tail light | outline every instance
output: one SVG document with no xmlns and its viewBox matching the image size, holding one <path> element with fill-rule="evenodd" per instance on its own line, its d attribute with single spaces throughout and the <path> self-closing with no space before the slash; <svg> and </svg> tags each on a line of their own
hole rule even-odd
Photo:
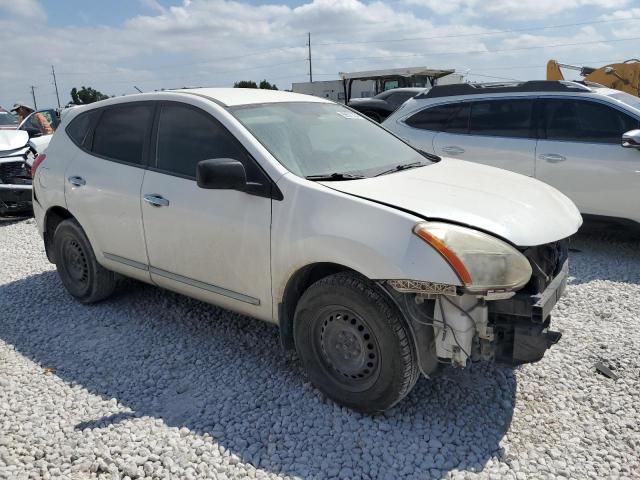
<svg viewBox="0 0 640 480">
<path fill-rule="evenodd" d="M 31 167 L 31 177 L 35 179 L 36 170 L 42 163 L 46 158 L 46 154 L 42 153 L 37 155 Z"/>
</svg>

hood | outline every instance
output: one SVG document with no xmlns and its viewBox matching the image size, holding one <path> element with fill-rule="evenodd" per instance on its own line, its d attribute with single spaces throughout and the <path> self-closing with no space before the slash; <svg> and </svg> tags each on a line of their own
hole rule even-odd
<svg viewBox="0 0 640 480">
<path fill-rule="evenodd" d="M 0 130 L 0 152 L 10 151 L 18 149 L 26 146 L 29 140 L 28 132 L 19 130 Z"/>
<path fill-rule="evenodd" d="M 427 166 L 362 180 L 322 182 L 327 187 L 412 212 L 427 219 L 448 221 L 476 228 L 503 238 L 518 246 L 527 247 L 553 242 L 573 235 L 582 223 L 582 217 L 572 201 L 552 187 L 529 177 L 496 168 L 464 161 L 444 158 L 440 162 Z"/>
</svg>

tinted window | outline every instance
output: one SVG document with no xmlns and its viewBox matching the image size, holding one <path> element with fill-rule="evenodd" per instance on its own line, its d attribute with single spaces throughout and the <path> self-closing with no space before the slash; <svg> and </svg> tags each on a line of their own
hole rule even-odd
<svg viewBox="0 0 640 480">
<path fill-rule="evenodd" d="M 389 96 L 387 100 L 390 105 L 395 106 L 399 106 L 409 99 L 416 95 L 418 93 L 408 92 L 398 92 Z"/>
<path fill-rule="evenodd" d="M 622 133 L 639 127 L 639 121 L 611 107 L 596 102 L 573 100 L 546 100 L 545 106 L 546 138 L 552 140 L 577 141 L 593 143 L 607 143 L 620 144 Z"/>
<path fill-rule="evenodd" d="M 170 172 L 195 178 L 197 163 L 202 160 L 220 158 L 230 158 L 242 161 L 246 161 L 246 154 L 243 148 L 235 138 L 216 120 L 205 112 L 177 104 L 162 106 L 158 127 L 157 160 L 157 167 Z"/>
<path fill-rule="evenodd" d="M 495 136 L 524 138 L 532 136 L 532 123 L 531 125 L 533 100 L 493 100 L 491 101 L 472 102 L 469 129 L 469 134 Z"/>
<path fill-rule="evenodd" d="M 420 111 L 407 119 L 405 123 L 415 128 L 436 131 L 442 131 L 446 126 L 448 121 L 459 108 L 461 104 L 455 103 L 436 106 Z"/>
<path fill-rule="evenodd" d="M 97 111 L 95 110 L 78 115 L 75 119 L 73 119 L 67 127 L 66 131 L 70 138 L 78 145 L 82 145 Z"/>
<path fill-rule="evenodd" d="M 463 103 L 457 111 L 449 120 L 445 128 L 446 132 L 451 133 L 460 133 L 464 134 L 468 133 L 469 125 L 470 103 Z"/>
<path fill-rule="evenodd" d="M 117 160 L 137 164 L 143 164 L 143 148 L 147 131 L 151 123 L 153 107 L 149 105 L 134 104 L 105 108 L 95 128 L 92 149 L 96 154 Z"/>
</svg>

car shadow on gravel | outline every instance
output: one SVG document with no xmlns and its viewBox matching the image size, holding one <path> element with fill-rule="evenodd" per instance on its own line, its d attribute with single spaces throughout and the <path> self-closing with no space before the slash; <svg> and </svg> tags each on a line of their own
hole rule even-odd
<svg viewBox="0 0 640 480">
<path fill-rule="evenodd" d="M 41 367 L 54 369 L 56 375 L 69 384 L 78 385 L 106 399 L 114 398 L 132 412 L 82 420 L 75 429 L 99 429 L 144 417 L 160 418 L 168 427 L 185 427 L 197 435 L 210 434 L 229 452 L 256 467 L 277 473 L 309 479 L 342 478 L 432 478 L 444 476 L 451 470 L 480 470 L 490 458 L 503 456 L 499 443 L 510 424 L 514 408 L 516 381 L 513 370 L 480 363 L 463 370 L 444 368 L 432 381 L 422 379 L 408 397 L 384 415 L 368 416 L 347 410 L 326 399 L 308 383 L 295 356 L 282 354 L 277 328 L 158 288 L 126 281 L 113 298 L 98 305 L 84 306 L 74 301 L 64 290 L 54 270 L 0 286 L 0 338 Z"/>
</svg>

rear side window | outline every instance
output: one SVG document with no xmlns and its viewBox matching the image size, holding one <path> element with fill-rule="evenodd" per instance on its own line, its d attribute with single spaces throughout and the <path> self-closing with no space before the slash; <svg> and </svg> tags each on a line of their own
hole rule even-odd
<svg viewBox="0 0 640 480">
<path fill-rule="evenodd" d="M 457 112 L 460 107 L 461 103 L 452 103 L 450 104 L 438 105 L 418 112 L 410 117 L 404 122 L 411 127 L 427 130 L 436 131 L 443 131 L 445 128 L 450 118 Z"/>
<path fill-rule="evenodd" d="M 473 135 L 479 135 L 524 138 L 533 137 L 532 124 L 532 119 L 533 101 L 525 99 L 519 100 L 513 100 L 497 100 L 472 102 L 469 126 L 469 133 Z"/>
<path fill-rule="evenodd" d="M 161 108 L 158 126 L 157 155 L 157 168 L 175 174 L 195 178 L 197 163 L 202 160 L 220 158 L 230 158 L 245 162 L 247 156 L 243 148 L 228 130 L 210 115 L 198 109 L 178 104 L 164 104 Z"/>
<path fill-rule="evenodd" d="M 132 104 L 105 108 L 94 130 L 92 150 L 95 154 L 115 160 L 133 164 L 144 164 L 143 155 L 145 140 L 152 121 L 153 105 L 137 104 Z"/>
<path fill-rule="evenodd" d="M 74 143 L 79 146 L 83 145 L 84 142 L 93 120 L 96 116 L 97 110 L 93 110 L 88 112 L 80 114 L 70 122 L 66 129 L 67 133 Z"/>
<path fill-rule="evenodd" d="M 614 108 L 595 102 L 575 100 L 545 100 L 544 116 L 546 128 L 546 138 L 550 140 L 574 141 L 594 143 L 620 144 L 622 133 L 639 128 L 639 121 Z"/>
</svg>

